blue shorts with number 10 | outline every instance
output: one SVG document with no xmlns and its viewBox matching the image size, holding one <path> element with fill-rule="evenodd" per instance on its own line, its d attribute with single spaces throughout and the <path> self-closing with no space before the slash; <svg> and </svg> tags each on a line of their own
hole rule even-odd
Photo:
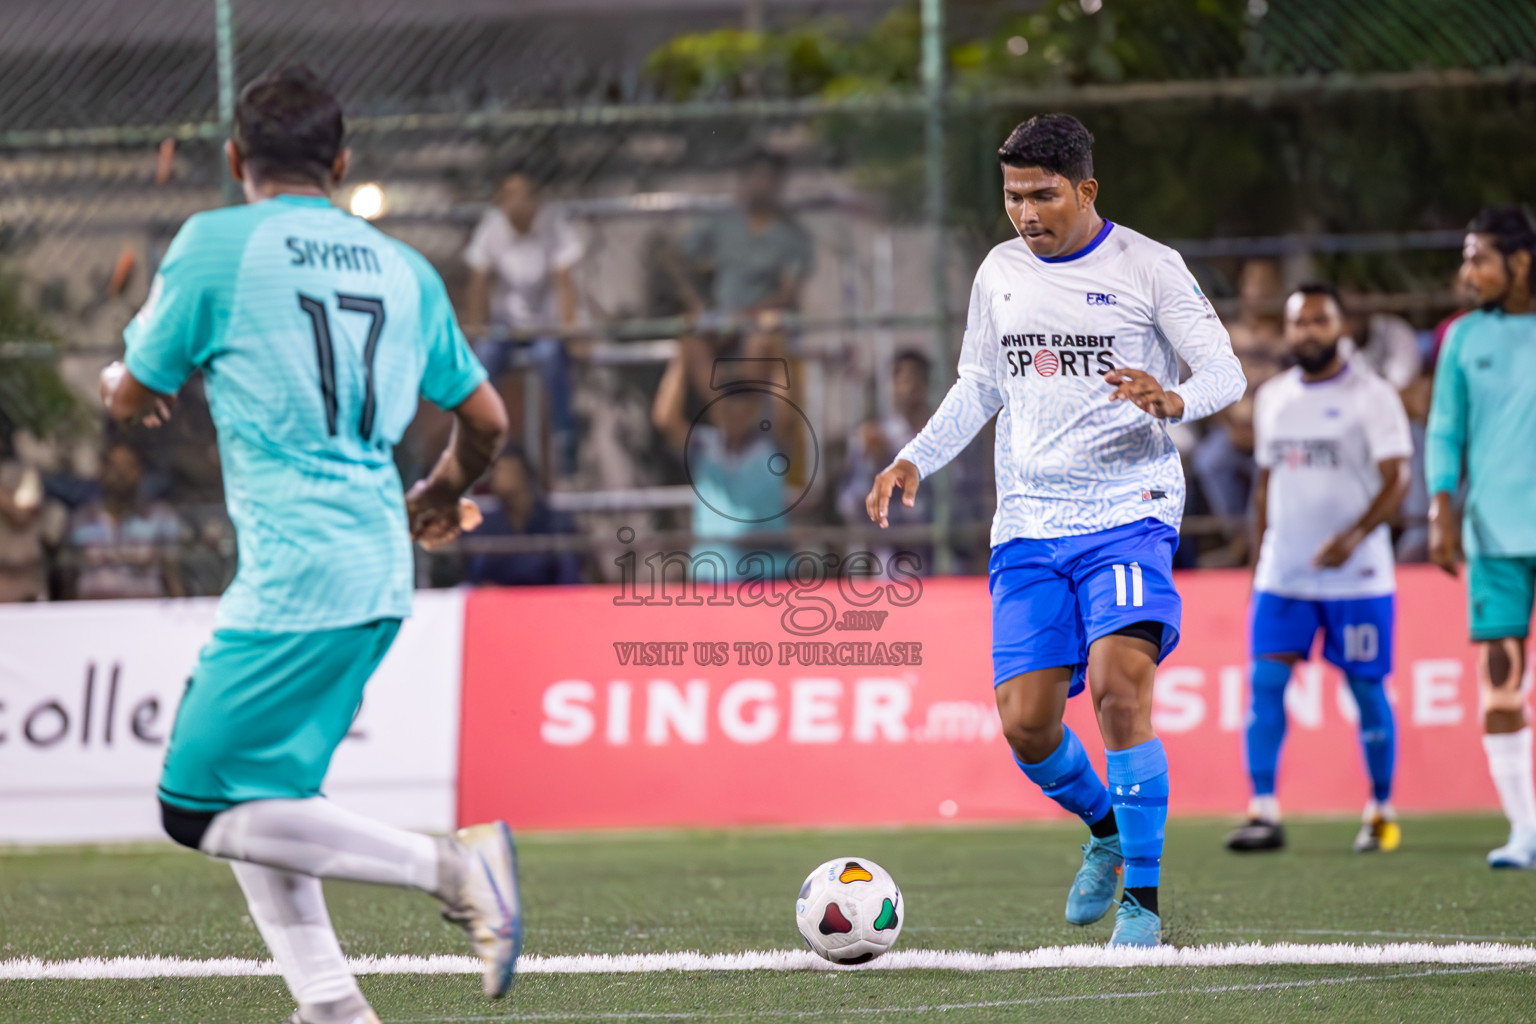
<svg viewBox="0 0 1536 1024">
<path fill-rule="evenodd" d="M 1173 651 L 1179 639 L 1182 605 L 1172 579 L 1172 561 L 1179 540 L 1175 528 L 1150 518 L 1086 535 L 1044 539 L 1019 538 L 994 547 L 989 563 L 989 588 L 992 595 L 994 686 L 1029 671 L 1074 665 L 1069 697 L 1084 689 L 1088 645 L 1133 624 L 1150 621 L 1163 624 L 1159 662 Z"/>
<path fill-rule="evenodd" d="M 1251 652 L 1255 658 L 1273 654 L 1298 654 L 1305 659 L 1310 655 L 1318 630 L 1323 630 L 1323 658 L 1350 676 L 1366 679 L 1383 679 L 1393 672 L 1393 630 L 1395 599 L 1393 595 L 1348 599 L 1312 600 L 1286 597 L 1266 592 L 1254 592 L 1251 608 L 1250 631 Z"/>
</svg>

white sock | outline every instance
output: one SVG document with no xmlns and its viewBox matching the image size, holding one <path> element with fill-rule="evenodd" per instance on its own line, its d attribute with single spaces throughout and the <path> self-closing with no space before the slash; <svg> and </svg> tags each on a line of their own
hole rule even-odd
<svg viewBox="0 0 1536 1024">
<path fill-rule="evenodd" d="M 1266 796 L 1255 796 L 1251 798 L 1248 810 L 1248 817 L 1277 825 L 1281 819 L 1278 799 L 1272 795 Z"/>
<path fill-rule="evenodd" d="M 300 1006 L 337 1001 L 361 993 L 348 967 L 329 918 L 319 878 L 236 861 L 231 867 L 247 899 L 252 917 L 271 952 L 291 992 Z"/>
<path fill-rule="evenodd" d="M 1536 781 L 1533 777 L 1532 730 L 1527 726 L 1515 733 L 1501 734 L 1484 734 L 1483 740 L 1492 778 L 1499 795 L 1504 811 L 1514 830 L 1529 831 L 1536 827 Z"/>
<path fill-rule="evenodd" d="M 202 840 L 201 849 L 210 855 L 300 874 L 414 888 L 435 894 L 439 887 L 439 841 L 429 836 L 391 827 L 342 809 L 318 797 L 299 800 L 263 800 L 241 804 L 215 816 Z"/>
</svg>

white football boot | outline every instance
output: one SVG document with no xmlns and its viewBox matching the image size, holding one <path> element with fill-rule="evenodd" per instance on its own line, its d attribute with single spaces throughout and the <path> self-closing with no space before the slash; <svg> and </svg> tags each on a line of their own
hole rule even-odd
<svg viewBox="0 0 1536 1024">
<path fill-rule="evenodd" d="M 475 953 L 485 964 L 483 982 L 486 995 L 498 999 L 510 989 L 523 939 L 515 850 L 511 831 L 503 821 L 462 828 L 444 842 L 444 880 L 441 888 L 444 918 L 465 928 Z"/>
<path fill-rule="evenodd" d="M 1506 844 L 1490 852 L 1487 856 L 1487 864 L 1493 868 L 1506 868 L 1536 870 L 1536 830 L 1528 829 L 1513 829 Z"/>
<path fill-rule="evenodd" d="M 380 1024 L 380 1020 L 361 993 L 331 1002 L 309 1004 L 296 1010 L 284 1024 Z"/>
</svg>

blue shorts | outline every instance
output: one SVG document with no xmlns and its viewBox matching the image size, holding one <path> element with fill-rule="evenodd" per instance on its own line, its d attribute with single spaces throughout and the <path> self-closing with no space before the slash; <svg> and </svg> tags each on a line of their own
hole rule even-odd
<svg viewBox="0 0 1536 1024">
<path fill-rule="evenodd" d="M 1323 658 L 1351 676 L 1380 679 L 1392 674 L 1393 666 L 1394 595 L 1355 599 L 1323 600 L 1297 599 L 1256 591 L 1251 605 L 1250 628 L 1251 653 L 1256 657 L 1271 654 L 1298 654 L 1304 658 L 1310 655 L 1318 629 L 1324 632 Z"/>
<path fill-rule="evenodd" d="M 1084 687 L 1088 646 L 1096 640 L 1144 620 L 1164 625 L 1159 662 L 1178 645 L 1182 605 L 1172 579 L 1172 560 L 1178 544 L 1177 530 L 1151 518 L 1092 534 L 1048 539 L 1015 539 L 993 548 L 989 564 L 989 588 L 992 595 L 994 686 L 1023 673 L 1054 667 L 1075 667 L 1069 695 L 1077 695 Z"/>
<path fill-rule="evenodd" d="M 301 799 L 319 795 L 333 755 L 346 735 L 361 704 L 363 688 L 391 646 L 401 626 L 401 619 L 383 619 L 356 626 L 306 633 L 273 633 L 220 629 L 203 649 L 176 714 L 159 788 L 162 801 L 190 810 L 217 812 L 247 801 L 266 799 Z"/>
</svg>

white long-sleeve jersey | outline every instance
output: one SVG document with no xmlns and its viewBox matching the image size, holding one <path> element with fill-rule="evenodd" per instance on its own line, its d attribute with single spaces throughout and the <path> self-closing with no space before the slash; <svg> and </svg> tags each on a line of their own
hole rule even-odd
<svg viewBox="0 0 1536 1024">
<path fill-rule="evenodd" d="M 1108 223 L 1089 246 L 1066 258 L 1037 258 L 1019 238 L 996 246 L 980 266 L 973 285 L 956 381 L 926 426 L 899 454 L 925 478 L 952 460 L 998 412 L 995 459 L 998 500 L 990 538 L 993 546 L 1018 538 L 1051 538 L 1089 534 L 1150 517 L 1178 527 L 1185 502 L 1185 482 L 1179 456 L 1163 422 L 1126 402 L 1112 403 L 1103 373 L 1118 366 L 1145 370 L 1184 400 L 1184 421 L 1206 417 L 1239 399 L 1246 383 L 1224 327 L 1176 251 L 1127 228 Z M 1191 367 L 1191 376 L 1179 383 L 1179 356 Z"/>
</svg>

